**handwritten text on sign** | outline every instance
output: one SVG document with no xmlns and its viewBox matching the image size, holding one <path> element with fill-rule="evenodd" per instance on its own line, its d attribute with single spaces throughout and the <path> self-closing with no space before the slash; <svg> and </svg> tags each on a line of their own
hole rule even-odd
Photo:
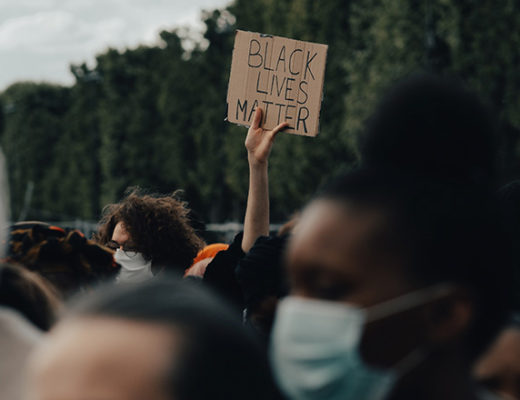
<svg viewBox="0 0 520 400">
<path fill-rule="evenodd" d="M 257 106 L 264 109 L 264 129 L 271 129 L 285 120 L 290 124 L 286 132 L 310 136 L 315 136 L 318 132 L 327 49 L 326 45 L 312 43 L 242 31 L 237 31 L 235 41 L 228 92 L 228 121 L 249 126 Z"/>
</svg>

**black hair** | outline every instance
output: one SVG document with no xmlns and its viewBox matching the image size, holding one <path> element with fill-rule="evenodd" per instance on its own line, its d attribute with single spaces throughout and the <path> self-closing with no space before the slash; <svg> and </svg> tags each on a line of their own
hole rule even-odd
<svg viewBox="0 0 520 400">
<path fill-rule="evenodd" d="M 0 306 L 7 307 L 16 310 L 35 326 L 43 331 L 49 330 L 55 321 L 61 302 L 59 297 L 53 286 L 44 278 L 35 273 L 21 266 L 4 263 L 0 263 Z"/>
<path fill-rule="evenodd" d="M 265 399 L 270 398 L 273 388 L 267 360 L 260 344 L 242 325 L 240 320 L 217 298 L 202 287 L 193 283 L 162 276 L 141 285 L 122 285 L 114 287 L 107 287 L 79 301 L 72 308 L 72 314 L 78 316 L 103 316 L 161 324 L 174 327 L 181 332 L 185 343 L 175 361 L 168 384 L 171 389 L 172 398 L 181 400 L 232 399 Z"/>
<path fill-rule="evenodd" d="M 475 95 L 465 89 L 460 82 L 428 74 L 415 74 L 399 82 L 384 96 L 372 116 L 367 122 L 365 132 L 359 138 L 361 160 L 364 165 L 385 168 L 389 167 L 420 174 L 426 177 L 442 178 L 453 181 L 467 181 L 482 184 L 493 184 L 496 177 L 496 169 L 495 134 L 496 122 L 490 112 Z"/>
<path fill-rule="evenodd" d="M 515 238 L 520 239 L 520 180 L 516 180 L 508 183 L 501 187 L 499 191 L 499 195 L 501 206 L 503 210 L 505 222 L 507 223 L 511 233 Z"/>
<path fill-rule="evenodd" d="M 503 221 L 511 240 L 511 244 L 514 269 L 514 280 L 513 305 L 516 313 L 520 313 L 520 180 L 515 180 L 504 185 L 499 191 L 499 198 Z"/>
<path fill-rule="evenodd" d="M 437 283 L 453 283 L 466 288 L 471 293 L 475 307 L 474 321 L 467 340 L 470 357 L 474 357 L 484 350 L 507 319 L 511 279 L 511 263 L 505 234 L 500 223 L 496 198 L 479 185 L 469 183 L 454 185 L 441 179 L 425 179 L 421 175 L 404 174 L 400 171 L 360 168 L 338 178 L 323 189 L 317 198 L 332 199 L 381 210 L 387 218 L 384 235 L 378 243 L 386 248 L 392 247 L 402 258 L 409 277 L 425 286 Z"/>
</svg>

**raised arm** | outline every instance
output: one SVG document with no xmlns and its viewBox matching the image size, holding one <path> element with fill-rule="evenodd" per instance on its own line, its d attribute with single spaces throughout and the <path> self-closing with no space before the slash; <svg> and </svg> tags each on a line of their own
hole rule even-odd
<svg viewBox="0 0 520 400">
<path fill-rule="evenodd" d="M 257 108 L 250 127 L 245 141 L 245 145 L 248 154 L 249 170 L 249 186 L 246 212 L 244 220 L 244 232 L 242 242 L 242 250 L 247 253 L 259 236 L 265 236 L 269 234 L 269 200 L 268 177 L 268 159 L 275 137 L 279 132 L 287 127 L 288 123 L 281 123 L 271 131 L 262 129 L 263 109 Z"/>
</svg>

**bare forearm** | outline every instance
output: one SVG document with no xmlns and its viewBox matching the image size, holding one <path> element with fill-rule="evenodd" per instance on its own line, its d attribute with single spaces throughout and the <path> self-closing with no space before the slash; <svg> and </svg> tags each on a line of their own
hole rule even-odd
<svg viewBox="0 0 520 400">
<path fill-rule="evenodd" d="M 242 243 L 242 251 L 248 252 L 258 237 L 269 235 L 269 200 L 268 177 L 268 166 L 267 162 L 260 163 L 249 160 L 249 186 L 246 212 L 244 222 L 244 231 Z"/>
<path fill-rule="evenodd" d="M 249 188 L 245 219 L 244 220 L 244 231 L 242 243 L 242 249 L 245 253 L 249 251 L 258 237 L 269 234 L 269 202 L 268 179 L 268 165 L 267 163 L 274 139 L 277 134 L 289 125 L 285 122 L 280 124 L 272 130 L 266 130 L 261 127 L 263 111 L 261 108 L 257 108 L 245 142 L 245 146 L 248 152 L 249 170 Z"/>
</svg>

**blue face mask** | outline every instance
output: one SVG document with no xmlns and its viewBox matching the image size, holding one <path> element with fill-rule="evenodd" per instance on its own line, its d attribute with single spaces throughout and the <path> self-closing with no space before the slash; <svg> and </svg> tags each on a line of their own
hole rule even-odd
<svg viewBox="0 0 520 400">
<path fill-rule="evenodd" d="M 414 351 L 393 369 L 376 369 L 365 364 L 359 353 L 359 346 L 364 326 L 368 319 L 374 320 L 406 310 L 447 292 L 436 286 L 434 291 L 426 289 L 408 294 L 373 307 L 369 311 L 341 303 L 290 296 L 281 301 L 278 307 L 271 342 L 271 358 L 275 376 L 282 391 L 292 400 L 382 400 L 389 394 L 398 378 L 418 364 L 425 356 L 423 351 Z"/>
</svg>

